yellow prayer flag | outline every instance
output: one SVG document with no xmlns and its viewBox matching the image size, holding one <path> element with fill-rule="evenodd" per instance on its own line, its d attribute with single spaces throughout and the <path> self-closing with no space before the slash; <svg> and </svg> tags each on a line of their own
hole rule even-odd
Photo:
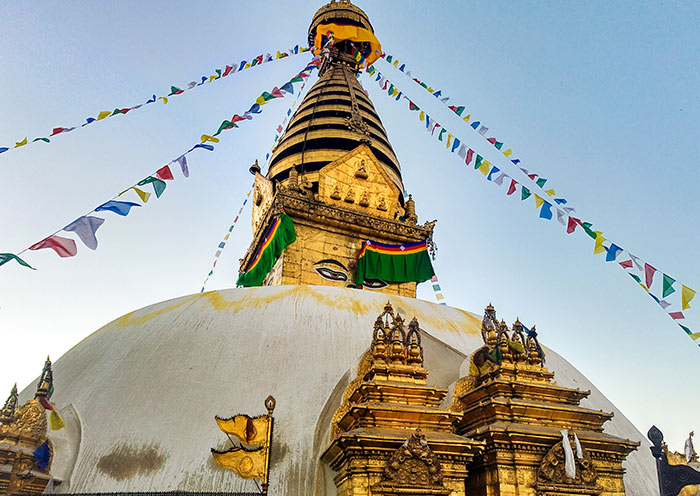
<svg viewBox="0 0 700 496">
<path fill-rule="evenodd" d="M 552 188 L 553 189 L 546 190 L 545 193 L 546 193 L 550 196 L 554 196 L 556 195 L 556 191 Z"/>
<path fill-rule="evenodd" d="M 470 114 L 469 114 L 464 117 L 463 118 L 464 121 L 468 123 L 471 116 Z"/>
<path fill-rule="evenodd" d="M 261 94 L 255 101 L 257 104 L 262 106 L 263 105 L 267 103 L 263 96 Z"/>
<path fill-rule="evenodd" d="M 696 291 L 689 288 L 682 284 L 682 293 L 681 291 L 682 299 L 682 309 L 684 310 L 690 308 L 690 301 L 695 297 Z"/>
<path fill-rule="evenodd" d="M 512 148 L 511 150 L 510 148 L 503 152 L 503 153 L 506 157 L 510 157 L 513 153 Z"/>
<path fill-rule="evenodd" d="M 244 69 L 250 68 L 251 66 L 250 62 L 249 64 L 248 62 L 244 67 Z"/>
<path fill-rule="evenodd" d="M 450 135 L 452 134 L 448 132 L 448 137 L 446 145 L 446 148 L 449 149 L 451 145 L 451 141 L 453 137 L 453 135 Z"/>
<path fill-rule="evenodd" d="M 479 170 L 487 177 L 490 171 L 490 162 L 486 161 L 485 161 L 480 165 Z"/>
<path fill-rule="evenodd" d="M 166 104 L 168 103 L 168 98 L 166 97 L 161 96 L 160 98 L 159 96 L 157 100 L 163 100 L 163 103 Z"/>
<path fill-rule="evenodd" d="M 399 60 L 397 59 L 395 59 L 393 63 L 394 68 L 395 67 L 398 67 Z"/>
<path fill-rule="evenodd" d="M 594 254 L 597 254 L 602 253 L 607 251 L 605 247 L 603 246 L 603 242 L 607 239 L 602 236 L 602 232 L 598 231 L 595 231 L 597 235 L 595 239 Z M 645 286 L 645 288 L 648 293 L 648 290 Z"/>
<path fill-rule="evenodd" d="M 59 430 L 65 427 L 65 424 L 63 420 L 55 410 L 51 410 L 49 421 L 51 430 Z"/>
<path fill-rule="evenodd" d="M 28 139 L 26 136 L 24 139 L 18 142 L 17 143 L 16 141 L 15 148 L 26 145 L 28 141 Z"/>
<path fill-rule="evenodd" d="M 267 433 L 269 423 L 267 415 L 253 418 L 246 415 L 238 415 L 229 419 L 223 419 L 215 417 L 217 423 L 220 429 L 225 433 L 235 435 L 242 442 L 246 444 L 252 444 L 267 445 Z"/>
<path fill-rule="evenodd" d="M 690 334 L 690 337 L 694 340 L 698 340 L 696 339 L 700 338 L 700 332 L 696 332 L 698 333 L 694 333 Z"/>
<path fill-rule="evenodd" d="M 229 239 L 230 235 L 230 233 L 227 233 L 223 239 L 225 241 Z"/>
<path fill-rule="evenodd" d="M 431 94 L 435 92 L 435 90 L 433 88 L 429 87 L 428 86 L 427 91 L 429 91 Z"/>
<path fill-rule="evenodd" d="M 249 190 L 246 196 L 247 197 L 249 197 L 252 191 L 253 190 Z"/>
<path fill-rule="evenodd" d="M 137 194 L 140 198 L 143 203 L 147 203 L 151 195 L 151 193 L 142 190 L 136 187 L 132 187 L 131 189 L 133 189 Z"/>
<path fill-rule="evenodd" d="M 424 111 L 421 111 L 419 115 L 420 122 L 421 121 L 425 121 L 425 115 Z"/>
<path fill-rule="evenodd" d="M 218 75 L 215 74 L 210 76 L 208 81 L 209 83 L 216 79 L 218 79 Z"/>
<path fill-rule="evenodd" d="M 266 458 L 267 448 L 262 447 L 255 450 L 249 450 L 238 447 L 225 452 L 218 452 L 212 449 L 212 455 L 217 463 L 222 467 L 233 470 L 240 477 L 246 479 L 258 479 L 264 482 L 266 475 Z"/>
<path fill-rule="evenodd" d="M 444 296 L 442 294 L 438 293 L 436 295 L 436 299 L 439 300 L 443 300 L 444 298 Z"/>
<path fill-rule="evenodd" d="M 221 141 L 217 138 L 209 135 L 203 134 L 201 137 L 201 143 L 205 143 L 209 141 L 211 141 L 215 143 L 219 143 Z"/>
<path fill-rule="evenodd" d="M 535 204 L 536 208 L 537 208 L 541 207 L 545 200 L 536 194 L 534 194 L 535 200 Z"/>
<path fill-rule="evenodd" d="M 108 111 L 103 111 L 98 114 L 97 120 L 101 120 L 111 115 L 112 112 Z"/>
</svg>

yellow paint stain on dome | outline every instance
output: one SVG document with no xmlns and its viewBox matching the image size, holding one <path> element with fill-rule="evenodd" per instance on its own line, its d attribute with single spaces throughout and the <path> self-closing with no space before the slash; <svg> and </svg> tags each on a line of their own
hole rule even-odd
<svg viewBox="0 0 700 496">
<path fill-rule="evenodd" d="M 275 302 L 286 299 L 312 298 L 324 307 L 360 315 L 380 314 L 383 309 L 383 296 L 375 301 L 365 301 L 356 290 L 349 290 L 340 294 L 329 294 L 325 286 L 298 285 L 282 287 L 250 288 L 233 291 L 212 291 L 198 296 L 206 300 L 214 310 L 236 313 L 249 308 L 264 308 Z M 481 320 L 472 314 L 463 310 L 424 302 L 420 305 L 413 305 L 410 299 L 399 297 L 389 297 L 388 300 L 395 304 L 395 308 L 401 308 L 405 319 L 410 320 L 414 315 L 426 330 L 437 329 L 458 334 L 480 334 Z M 424 305 L 430 305 L 430 313 L 426 314 Z"/>
<path fill-rule="evenodd" d="M 151 320 L 161 315 L 165 314 L 196 300 L 200 295 L 192 295 L 192 296 L 181 298 L 170 304 L 143 314 L 144 310 L 148 310 L 149 307 L 131 312 L 122 316 L 115 320 L 112 324 L 116 327 L 137 326 L 142 325 Z"/>
</svg>

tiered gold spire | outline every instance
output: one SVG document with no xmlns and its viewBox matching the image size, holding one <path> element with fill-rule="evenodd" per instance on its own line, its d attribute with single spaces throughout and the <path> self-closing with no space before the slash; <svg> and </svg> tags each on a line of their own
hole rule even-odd
<svg viewBox="0 0 700 496">
<path fill-rule="evenodd" d="M 403 320 L 388 303 L 375 322 L 370 350 L 364 356 L 356 377 L 346 389 L 343 403 L 335 414 L 331 428 L 332 440 L 322 459 L 338 472 L 335 480 L 339 496 L 412 494 L 417 495 L 464 495 L 464 480 L 467 475 L 466 465 L 481 448 L 481 443 L 456 435 L 454 426 L 461 414 L 439 407 L 448 390 L 427 386 L 426 381 L 428 372 L 423 366 L 423 352 L 419 323 L 415 318 L 410 322 L 406 331 Z"/>
<path fill-rule="evenodd" d="M 475 494 L 506 494 L 516 496 L 539 494 L 558 495 L 593 494 L 607 496 L 620 496 L 624 494 L 622 461 L 640 444 L 603 433 L 602 425 L 614 415 L 581 407 L 580 402 L 591 392 L 559 386 L 553 380 L 555 374 L 542 366 L 542 351 L 536 336 L 531 330 L 525 338 L 519 319 L 510 330 L 504 321 L 498 322 L 494 306 L 488 305 L 482 323 L 483 347 L 474 352 L 470 359 L 470 374 L 458 381 L 455 387 L 453 409 L 462 413 L 458 426 L 458 432 L 468 437 L 485 441 L 487 446 L 471 467 L 471 472 L 480 476 L 467 479 L 467 489 Z M 574 477 L 564 471 L 565 441 L 577 455 L 573 461 L 575 472 Z M 574 434 L 580 442 L 580 451 L 576 446 Z M 563 439 L 562 430 L 566 430 L 567 438 Z"/>
<path fill-rule="evenodd" d="M 51 478 L 49 473 L 53 456 L 53 446 L 46 436 L 47 430 L 47 414 L 42 402 L 49 406 L 48 400 L 53 392 L 53 377 L 50 359 L 47 357 L 34 399 L 28 401 L 18 409 L 18 398 L 16 384 L 13 388 L 0 414 L 0 467 L 4 466 L 7 470 L 0 470 L 0 496 L 12 494 L 41 494 Z M 38 449 L 43 452 L 42 456 L 47 465 L 42 467 L 34 453 Z M 62 481 L 54 481 L 58 484 Z"/>
<path fill-rule="evenodd" d="M 253 241 L 241 264 L 242 272 L 249 268 L 275 215 L 283 212 L 291 218 L 296 232 L 296 241 L 287 247 L 263 284 L 307 284 L 355 287 L 354 278 L 357 258 L 363 241 L 369 239 L 382 243 L 399 244 L 420 242 L 431 238 L 435 221 L 419 226 L 414 200 L 405 201 L 400 167 L 383 126 L 368 96 L 356 78 L 360 69 L 353 55 L 356 46 L 347 40 L 338 40 L 330 49 L 320 69 L 320 76 L 292 117 L 286 132 L 273 151 L 268 174 L 263 176 L 258 166 L 251 167 L 255 182 L 252 212 Z M 320 24 L 349 24 L 373 31 L 367 15 L 348 1 L 333 1 L 317 11 L 309 29 L 309 38 L 313 39 Z M 379 280 L 371 280 L 364 284 L 365 288 L 403 296 L 416 297 L 416 282 L 395 284 Z"/>
</svg>

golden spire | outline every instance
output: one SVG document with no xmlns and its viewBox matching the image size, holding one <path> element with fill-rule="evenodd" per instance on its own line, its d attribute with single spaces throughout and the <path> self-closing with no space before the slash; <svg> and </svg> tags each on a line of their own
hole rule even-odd
<svg viewBox="0 0 700 496">
<path fill-rule="evenodd" d="M 0 423 L 10 423 L 14 415 L 17 405 L 18 399 L 17 384 L 15 383 L 7 400 L 6 401 L 2 410 L 0 410 Z"/>
<path fill-rule="evenodd" d="M 46 400 L 50 399 L 54 391 L 52 365 L 52 364 L 50 359 L 48 355 L 42 371 L 41 377 L 38 383 L 37 390 L 34 398 L 44 397 Z"/>
</svg>

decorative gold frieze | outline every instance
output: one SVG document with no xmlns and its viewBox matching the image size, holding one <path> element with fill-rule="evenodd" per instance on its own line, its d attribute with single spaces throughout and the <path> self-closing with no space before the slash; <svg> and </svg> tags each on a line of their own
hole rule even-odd
<svg viewBox="0 0 700 496">
<path fill-rule="evenodd" d="M 564 440 L 554 445 L 543 458 L 537 472 L 537 488 L 540 493 L 549 495 L 568 494 L 581 494 L 594 495 L 599 494 L 603 491 L 597 484 L 598 475 L 587 450 L 581 447 L 580 452 L 569 435 L 566 440 L 572 453 L 577 453 L 573 457 L 575 473 L 573 479 L 566 474 L 566 457 L 564 447 Z"/>
</svg>

